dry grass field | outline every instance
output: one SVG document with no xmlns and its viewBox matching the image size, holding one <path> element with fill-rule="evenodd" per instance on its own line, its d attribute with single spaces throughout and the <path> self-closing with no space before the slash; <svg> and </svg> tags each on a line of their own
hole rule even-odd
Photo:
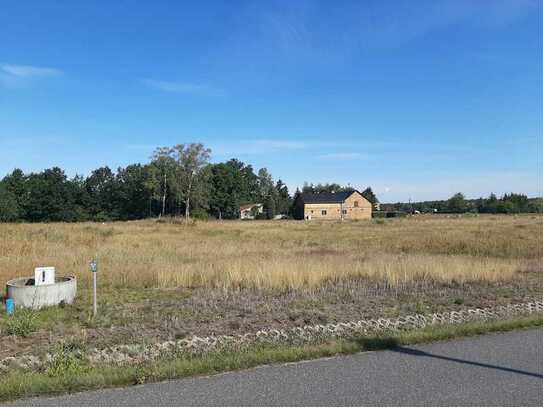
<svg viewBox="0 0 543 407">
<path fill-rule="evenodd" d="M 33 273 L 33 268 L 39 265 L 54 265 L 60 274 L 75 274 L 83 287 L 88 286 L 91 276 L 88 270 L 89 260 L 97 258 L 100 265 L 100 282 L 102 286 L 137 288 L 209 288 L 232 289 L 246 288 L 287 290 L 298 289 L 316 289 L 327 284 L 365 284 L 392 287 L 414 285 L 461 285 L 465 283 L 510 281 L 521 277 L 523 271 L 541 267 L 543 256 L 543 216 L 495 216 L 463 217 L 421 216 L 412 218 L 367 222 L 297 222 L 293 221 L 255 222 L 199 222 L 187 225 L 180 221 L 154 220 L 121 223 L 37 224 L 0 224 L 0 281 Z"/>
<path fill-rule="evenodd" d="M 297 326 L 440 311 L 501 304 L 543 297 L 543 215 L 461 217 L 429 216 L 356 222 L 238 221 L 186 223 L 170 219 L 120 223 L 42 224 L 0 224 L 0 281 L 33 273 L 33 268 L 40 265 L 55 266 L 60 274 L 75 274 L 79 280 L 78 294 L 74 305 L 39 310 L 32 318 L 32 327 L 23 327 L 31 335 L 11 334 L 13 321 L 0 311 L 0 358 L 51 349 L 60 341 L 72 340 L 89 347 L 104 347 L 114 344 L 147 342 L 188 336 L 255 331 L 263 328 Z M 89 261 L 95 257 L 99 262 L 99 315 L 92 318 Z"/>
</svg>

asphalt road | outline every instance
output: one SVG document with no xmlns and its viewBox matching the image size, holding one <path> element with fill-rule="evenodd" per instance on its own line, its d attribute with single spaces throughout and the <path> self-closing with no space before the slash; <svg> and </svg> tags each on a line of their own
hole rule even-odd
<svg viewBox="0 0 543 407">
<path fill-rule="evenodd" d="M 65 406 L 94 407 L 132 406 L 136 407 L 209 406 L 381 406 L 543 406 L 543 329 L 535 329 L 418 346 L 282 365 L 271 366 L 207 377 L 201 377 L 120 389 L 103 390 L 60 397 L 19 401 L 5 406 L 61 407 Z"/>
</svg>

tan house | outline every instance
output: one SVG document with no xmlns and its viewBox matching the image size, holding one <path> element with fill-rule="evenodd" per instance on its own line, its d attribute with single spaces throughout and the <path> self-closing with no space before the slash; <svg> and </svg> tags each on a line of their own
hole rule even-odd
<svg viewBox="0 0 543 407">
<path fill-rule="evenodd" d="M 258 214 L 262 214 L 263 212 L 263 204 L 257 203 L 255 204 L 248 204 L 240 206 L 240 219 L 255 219 Z"/>
<path fill-rule="evenodd" d="M 372 204 L 357 191 L 347 191 L 349 192 L 326 193 L 306 193 L 299 195 L 296 205 L 297 218 L 306 220 L 319 219 L 339 220 L 360 219 L 371 219 L 372 215 Z"/>
</svg>

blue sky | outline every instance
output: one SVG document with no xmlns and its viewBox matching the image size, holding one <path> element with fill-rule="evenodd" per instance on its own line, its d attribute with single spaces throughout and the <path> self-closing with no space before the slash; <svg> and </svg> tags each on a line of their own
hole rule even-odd
<svg viewBox="0 0 543 407">
<path fill-rule="evenodd" d="M 61 165 L 71 175 L 84 174 L 104 164 L 114 167 L 147 161 L 155 147 L 199 140 L 213 149 L 213 161 L 237 157 L 257 168 L 266 167 L 293 188 L 307 182 L 337 182 L 358 187 L 373 186 L 382 201 L 441 199 L 463 190 L 469 197 L 516 191 L 543 197 L 543 0 L 357 1 L 180 1 L 94 1 L 90 2 L 1 0 L 0 19 L 0 175 L 18 167 L 31 172 Z"/>
</svg>

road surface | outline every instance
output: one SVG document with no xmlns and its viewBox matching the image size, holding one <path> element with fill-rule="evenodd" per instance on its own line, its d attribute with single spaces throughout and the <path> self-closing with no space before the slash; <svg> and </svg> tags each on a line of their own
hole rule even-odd
<svg viewBox="0 0 543 407">
<path fill-rule="evenodd" d="M 206 406 L 374 406 L 543 406 L 543 328 L 431 344 L 296 363 L 263 367 L 249 370 L 206 377 L 193 378 L 127 388 L 95 391 L 60 397 L 25 400 L 1 406 L 62 407 L 66 406 L 97 407 L 131 406 L 135 407 Z"/>
</svg>

